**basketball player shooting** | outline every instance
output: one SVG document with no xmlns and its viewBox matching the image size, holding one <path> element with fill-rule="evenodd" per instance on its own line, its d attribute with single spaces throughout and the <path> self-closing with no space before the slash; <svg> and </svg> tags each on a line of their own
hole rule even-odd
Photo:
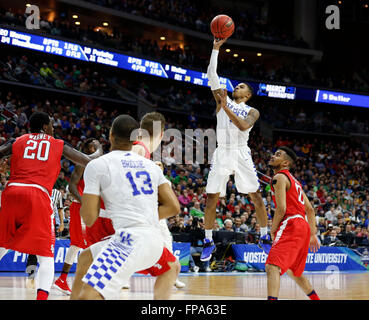
<svg viewBox="0 0 369 320">
<path fill-rule="evenodd" d="M 212 237 L 213 226 L 216 218 L 216 208 L 219 197 L 224 197 L 226 194 L 226 185 L 231 174 L 234 174 L 235 181 L 238 192 L 249 195 L 255 207 L 256 215 L 261 228 L 261 239 L 268 240 L 267 227 L 267 216 L 266 209 L 259 190 L 259 185 L 257 173 L 252 158 L 250 149 L 248 145 L 249 134 L 253 126 L 259 117 L 259 111 L 245 104 L 252 97 L 253 91 L 252 87 L 246 83 L 239 83 L 235 88 L 232 95 L 233 99 L 229 98 L 226 91 L 221 89 L 220 81 L 217 72 L 217 61 L 220 48 L 227 39 L 214 39 L 213 46 L 207 73 L 211 89 L 216 102 L 217 129 L 217 147 L 213 155 L 212 162 L 212 166 L 208 177 L 206 189 L 207 195 L 207 202 L 205 210 L 205 238 L 203 251 L 201 257 L 201 261 L 207 261 L 211 259 L 212 253 L 216 250 Z"/>
</svg>

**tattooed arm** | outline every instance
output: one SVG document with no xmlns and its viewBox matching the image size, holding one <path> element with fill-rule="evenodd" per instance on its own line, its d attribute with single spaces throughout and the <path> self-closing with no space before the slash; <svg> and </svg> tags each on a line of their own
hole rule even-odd
<svg viewBox="0 0 369 320">
<path fill-rule="evenodd" d="M 251 108 L 246 118 L 244 120 L 240 117 L 239 117 L 231 110 L 227 107 L 227 92 L 228 91 L 219 89 L 219 92 L 216 93 L 218 97 L 217 105 L 219 104 L 221 108 L 223 108 L 226 113 L 235 126 L 237 126 L 241 131 L 245 131 L 251 128 L 259 118 L 260 114 L 258 110 L 254 108 Z"/>
</svg>

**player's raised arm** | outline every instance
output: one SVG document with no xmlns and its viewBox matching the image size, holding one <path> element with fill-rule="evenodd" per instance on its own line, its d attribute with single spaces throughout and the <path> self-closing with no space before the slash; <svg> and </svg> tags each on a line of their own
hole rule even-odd
<svg viewBox="0 0 369 320">
<path fill-rule="evenodd" d="M 88 155 L 81 152 L 68 145 L 64 144 L 63 152 L 63 156 L 75 163 L 84 167 L 88 164 L 87 163 L 103 154 L 103 150 L 101 144 L 96 140 L 94 140 L 95 147 L 96 151 L 92 154 Z"/>
<path fill-rule="evenodd" d="M 251 108 L 247 115 L 245 119 L 242 118 L 236 115 L 232 110 L 227 107 L 227 90 L 225 90 L 219 89 L 216 93 L 217 96 L 219 100 L 219 104 L 217 101 L 217 108 L 219 107 L 218 106 L 224 110 L 232 122 L 239 130 L 244 131 L 245 131 L 251 128 L 259 118 L 260 114 L 258 110 L 254 108 Z"/>
<path fill-rule="evenodd" d="M 310 249 L 314 252 L 315 252 L 320 248 L 320 244 L 316 235 L 317 230 L 316 225 L 315 211 L 305 193 L 302 190 L 303 194 L 304 202 L 306 213 L 307 218 L 310 228 L 311 235 L 310 238 Z"/>
<path fill-rule="evenodd" d="M 218 92 L 219 93 L 222 91 L 218 75 L 217 74 L 217 59 L 218 61 L 219 50 L 221 46 L 226 40 L 227 39 L 214 39 L 213 45 L 213 49 L 211 54 L 210 61 L 208 66 L 207 73 L 208 78 L 211 89 L 217 105 L 216 110 L 217 114 L 221 108 L 220 104 L 221 102 L 218 96 Z"/>
<path fill-rule="evenodd" d="M 273 179 L 272 183 L 274 188 L 276 204 L 276 208 L 273 219 L 271 230 L 270 229 L 272 239 L 274 240 L 276 231 L 277 231 L 278 227 L 283 219 L 284 216 L 286 211 L 286 192 L 290 185 L 289 179 L 283 174 L 276 174 Z"/>
</svg>

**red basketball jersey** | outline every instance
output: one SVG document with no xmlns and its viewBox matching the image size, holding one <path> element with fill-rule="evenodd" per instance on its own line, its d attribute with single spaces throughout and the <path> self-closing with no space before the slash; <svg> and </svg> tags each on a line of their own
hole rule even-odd
<svg viewBox="0 0 369 320">
<path fill-rule="evenodd" d="M 290 188 L 286 192 L 286 210 L 284 218 L 298 214 L 305 218 L 305 208 L 303 194 L 303 189 L 301 185 L 293 175 L 287 170 L 282 170 L 277 173 L 282 173 L 286 175 L 290 182 Z M 271 185 L 272 194 L 273 202 L 277 208 L 276 200 L 275 199 L 273 183 Z"/>
<path fill-rule="evenodd" d="M 135 141 L 134 140 L 133 145 L 140 145 L 144 147 L 145 151 L 145 158 L 150 159 L 151 159 L 151 155 L 150 152 L 146 146 L 142 141 Z"/>
<path fill-rule="evenodd" d="M 60 163 L 63 151 L 64 141 L 42 133 L 36 134 L 26 134 L 16 139 L 12 146 L 12 152 L 10 170 L 10 176 L 9 183 L 15 183 L 36 184 L 43 187 L 51 194 L 54 185 L 58 177 L 61 167 Z"/>
</svg>

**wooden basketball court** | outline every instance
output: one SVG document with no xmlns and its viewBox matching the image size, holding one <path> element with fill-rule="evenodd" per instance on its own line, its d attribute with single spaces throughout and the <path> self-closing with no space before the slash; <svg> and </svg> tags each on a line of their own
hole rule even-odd
<svg viewBox="0 0 369 320">
<path fill-rule="evenodd" d="M 247 273 L 238 272 L 234 273 L 184 273 L 180 275 L 180 280 L 186 284 L 186 287 L 182 289 L 173 288 L 172 300 L 265 300 L 267 295 L 267 281 L 265 273 Z M 305 273 L 313 285 L 316 291 L 322 300 L 369 300 L 369 271 L 363 272 L 341 272 L 337 273 L 309 272 Z M 34 300 L 36 296 L 36 290 L 26 288 L 26 274 L 22 273 L 0 273 L 0 300 Z M 155 279 L 149 276 L 135 275 L 131 278 L 130 289 L 122 289 L 119 299 L 136 300 L 153 300 L 153 288 Z M 308 299 L 305 295 L 289 277 L 284 275 L 281 279 L 280 299 L 303 300 Z M 69 300 L 69 296 L 65 295 L 56 289 L 51 289 L 49 300 Z M 75 275 L 71 274 L 67 279 L 71 287 Z"/>
</svg>

